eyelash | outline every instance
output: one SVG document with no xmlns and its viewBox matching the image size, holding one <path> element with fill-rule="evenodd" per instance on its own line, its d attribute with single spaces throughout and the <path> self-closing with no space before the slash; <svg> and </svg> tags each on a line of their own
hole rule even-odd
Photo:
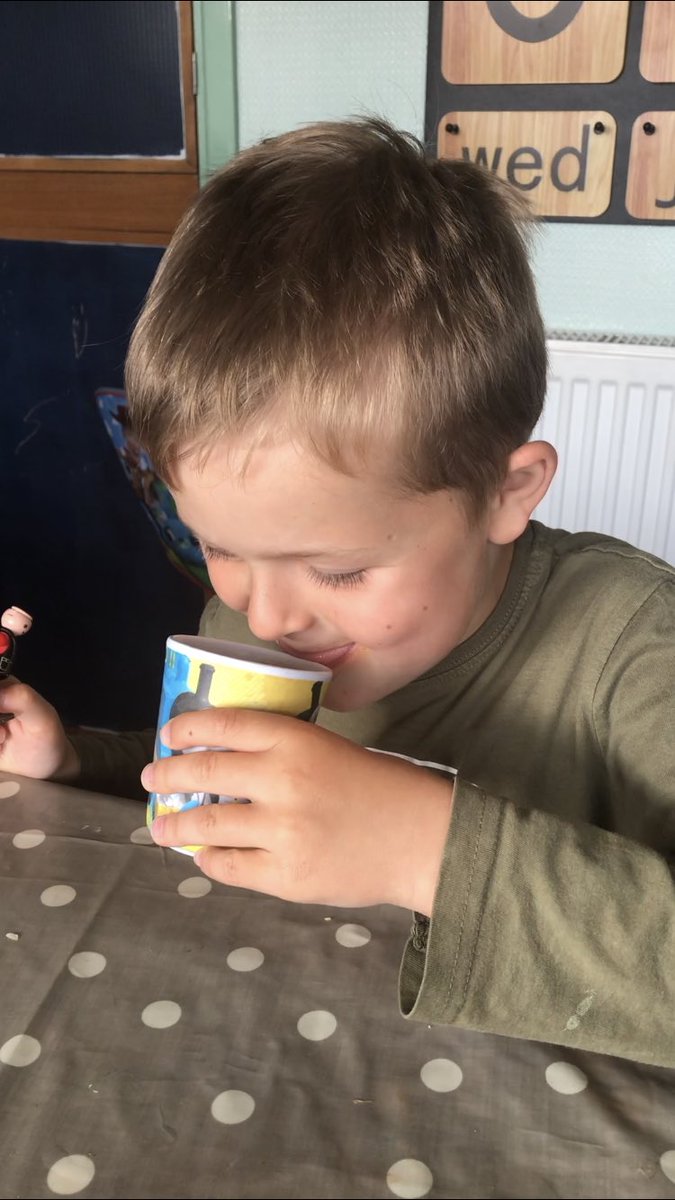
<svg viewBox="0 0 675 1200">
<path fill-rule="evenodd" d="M 366 574 L 365 569 L 342 573 L 343 574 L 322 574 L 312 567 L 308 567 L 308 572 L 310 579 L 319 586 L 334 588 L 352 588 L 356 587 L 363 582 Z"/>
<path fill-rule="evenodd" d="M 319 586 L 333 588 L 354 588 L 363 582 L 366 574 L 365 569 L 341 573 L 321 573 L 312 567 L 308 567 L 308 574 L 311 580 Z M 216 560 L 233 561 L 232 557 L 203 544 L 201 547 L 205 560 Z"/>
</svg>

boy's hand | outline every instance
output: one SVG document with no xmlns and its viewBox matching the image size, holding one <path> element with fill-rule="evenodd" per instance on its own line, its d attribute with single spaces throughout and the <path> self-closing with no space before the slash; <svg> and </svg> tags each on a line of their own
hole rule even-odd
<svg viewBox="0 0 675 1200">
<path fill-rule="evenodd" d="M 7 713 L 14 713 L 13 719 L 0 724 L 0 770 L 35 778 L 68 780 L 76 777 L 79 771 L 79 759 L 54 708 L 33 689 L 11 677 L 0 682 L 0 722 Z"/>
<path fill-rule="evenodd" d="M 334 734 L 294 718 L 263 712 L 222 708 L 183 714 L 172 720 L 161 734 L 164 744 L 178 750 L 204 745 L 229 747 L 229 752 L 209 750 L 159 760 L 144 769 L 141 781 L 148 790 L 160 793 L 203 792 L 249 798 L 252 804 L 207 805 L 157 819 L 152 828 L 153 838 L 161 845 L 203 845 L 196 862 L 206 874 L 222 882 L 301 902 L 353 907 L 390 903 L 430 915 L 451 814 L 452 782 L 390 755 L 375 754 Z"/>
</svg>

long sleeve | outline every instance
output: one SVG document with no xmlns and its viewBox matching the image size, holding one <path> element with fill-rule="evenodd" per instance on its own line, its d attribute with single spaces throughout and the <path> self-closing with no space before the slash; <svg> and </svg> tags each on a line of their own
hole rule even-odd
<svg viewBox="0 0 675 1200">
<path fill-rule="evenodd" d="M 73 783 L 78 787 L 145 801 L 148 795 L 140 784 L 141 769 L 152 759 L 154 746 L 154 729 L 144 731 L 118 733 L 88 730 L 79 731 L 68 736 L 79 754 L 81 765 L 80 775 Z"/>
<path fill-rule="evenodd" d="M 451 1023 L 478 1030 L 568 1045 L 675 1067 L 675 888 L 666 860 L 656 852 L 620 836 L 589 825 L 570 824 L 544 812 L 523 809 L 457 781 L 452 822 L 430 926 L 418 925 L 406 948 L 400 974 L 400 1001 L 403 1014 L 430 1023 Z"/>
<path fill-rule="evenodd" d="M 443 1022 L 496 1033 L 542 1040 L 675 1067 L 675 888 L 671 867 L 675 845 L 675 630 L 672 582 L 655 588 L 619 637 L 600 675 L 594 697 L 594 726 L 607 777 L 607 829 L 519 806 L 458 779 L 451 826 L 430 924 L 418 923 L 405 951 L 400 974 L 400 999 L 403 1015 L 429 1022 Z"/>
</svg>

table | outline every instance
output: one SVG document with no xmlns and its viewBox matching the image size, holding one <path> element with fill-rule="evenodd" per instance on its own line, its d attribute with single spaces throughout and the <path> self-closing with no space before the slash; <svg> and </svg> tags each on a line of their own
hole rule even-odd
<svg viewBox="0 0 675 1200">
<path fill-rule="evenodd" d="M 675 1197 L 675 1072 L 547 1045 L 407 1022 L 397 1012 L 397 973 L 410 915 L 392 908 L 345 910 L 298 906 L 208 882 L 186 856 L 150 844 L 139 803 L 0 774 L 0 1196 L 9 1197 L 203 1198 L 538 1197 Z"/>
</svg>

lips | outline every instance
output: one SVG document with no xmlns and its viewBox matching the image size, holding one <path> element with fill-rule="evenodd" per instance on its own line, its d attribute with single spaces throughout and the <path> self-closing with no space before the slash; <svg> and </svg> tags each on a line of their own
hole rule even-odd
<svg viewBox="0 0 675 1200">
<path fill-rule="evenodd" d="M 326 666 L 333 669 L 342 663 L 354 649 L 355 644 L 351 643 L 337 647 L 321 650 L 308 650 L 289 645 L 281 641 L 277 644 L 285 652 L 299 658 Z"/>
</svg>

